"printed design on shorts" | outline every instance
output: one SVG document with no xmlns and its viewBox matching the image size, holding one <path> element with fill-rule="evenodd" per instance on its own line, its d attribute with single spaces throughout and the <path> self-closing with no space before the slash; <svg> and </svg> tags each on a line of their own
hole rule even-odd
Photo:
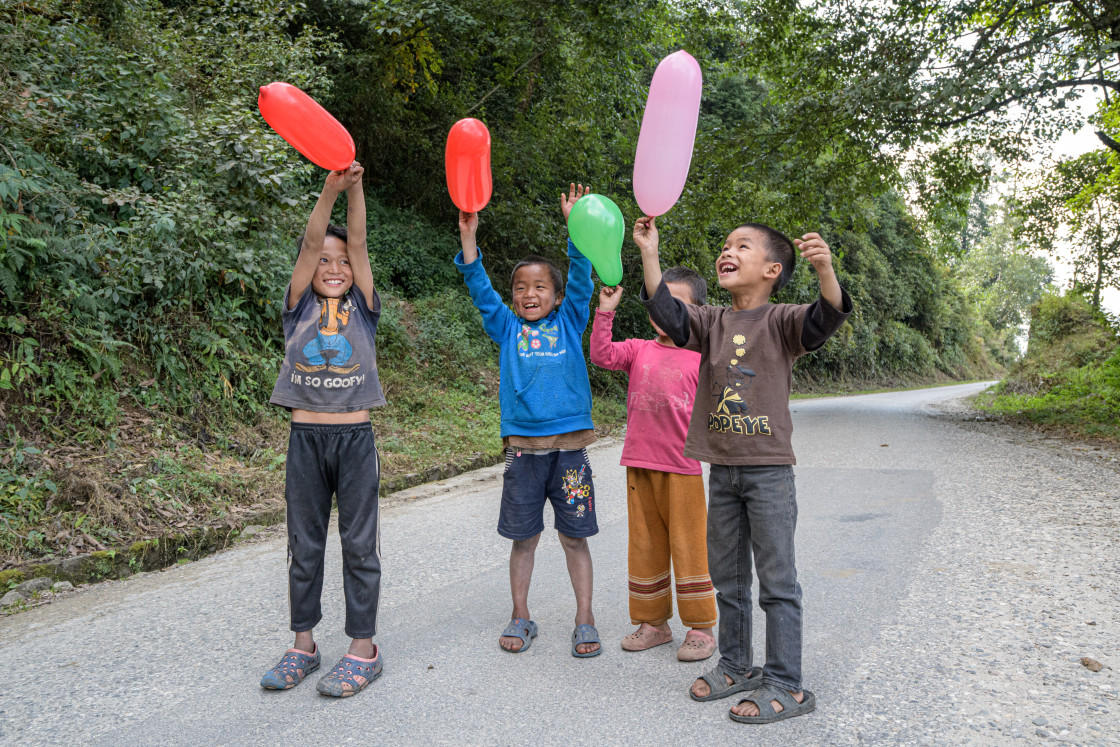
<svg viewBox="0 0 1120 747">
<path fill-rule="evenodd" d="M 538 355 L 556 356 L 566 351 L 550 352 L 554 350 L 559 340 L 559 324 L 555 320 L 550 326 L 546 321 L 542 321 L 538 326 L 532 327 L 527 324 L 523 324 L 518 340 L 518 349 L 520 357 L 532 357 Z"/>
<path fill-rule="evenodd" d="M 756 374 L 744 360 L 747 356 L 746 339 L 743 334 L 733 335 L 732 341 L 735 346 L 727 366 L 723 369 L 724 383 L 718 392 L 713 392 L 712 396 L 716 399 L 715 412 L 709 413 L 708 426 L 710 431 L 748 435 L 772 435 L 766 415 L 752 417 L 743 395 L 749 389 Z"/>
<path fill-rule="evenodd" d="M 353 347 L 343 333 L 355 308 L 348 295 L 343 298 L 331 298 L 319 299 L 320 313 L 315 337 L 301 349 L 308 363 L 294 362 L 294 368 L 300 373 L 292 372 L 291 383 L 315 388 L 342 389 L 361 385 L 366 380 L 366 375 L 355 375 L 362 364 L 347 365 L 353 354 Z M 316 376 L 312 375 L 325 371 L 339 376 Z"/>
<path fill-rule="evenodd" d="M 686 599 L 701 599 L 714 596 L 714 589 L 711 581 L 709 575 L 700 575 L 702 576 L 682 577 L 676 579 L 676 588 L 677 598 L 681 600 Z"/>
<path fill-rule="evenodd" d="M 577 470 L 573 469 L 566 470 L 563 479 L 563 488 L 567 505 L 575 505 L 576 518 L 581 518 L 592 508 L 591 485 L 582 482 L 588 470 L 586 464 Z"/>
<path fill-rule="evenodd" d="M 651 600 L 669 596 L 671 586 L 669 570 L 654 577 L 645 578 L 628 575 L 628 586 L 629 596 L 633 598 Z"/>
</svg>

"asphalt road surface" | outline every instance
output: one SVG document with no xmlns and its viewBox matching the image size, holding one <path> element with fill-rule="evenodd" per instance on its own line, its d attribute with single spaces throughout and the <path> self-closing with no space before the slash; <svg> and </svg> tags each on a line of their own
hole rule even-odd
<svg viewBox="0 0 1120 747">
<path fill-rule="evenodd" d="M 1106 743 L 1117 736 L 1116 681 L 1107 667 L 1093 681 L 1075 657 L 1092 653 L 1108 664 L 1104 643 L 1115 643 L 1115 544 L 1086 549 L 1086 567 L 1108 574 L 1108 584 L 1074 573 L 1063 588 L 1074 594 L 1085 581 L 1075 632 L 1039 644 L 1061 617 L 1060 603 L 1038 585 L 1047 565 L 1022 559 L 1034 531 L 1018 509 L 995 514 L 1001 500 L 1065 478 L 1040 467 L 1039 449 L 938 416 L 945 402 L 982 390 L 982 384 L 793 402 L 799 507 L 798 562 L 804 593 L 804 685 L 818 695 L 818 709 L 808 716 L 765 727 L 739 725 L 726 718 L 734 699 L 695 704 L 686 693 L 692 680 L 716 662 L 678 663 L 674 644 L 639 653 L 623 652 L 618 641 L 632 630 L 627 611 L 625 473 L 618 463 L 622 442 L 610 440 L 591 449 L 601 533 L 590 540 L 596 575 L 594 608 L 605 653 L 589 660 L 569 656 L 574 601 L 556 535 L 549 527 L 539 547 L 529 606 L 541 632 L 525 655 L 501 652 L 497 635 L 509 619 L 508 543 L 495 532 L 501 485 L 499 466 L 383 499 L 382 548 L 384 578 L 378 637 L 385 662 L 384 675 L 358 696 L 339 701 L 317 695 L 313 682 L 346 651 L 337 533 L 328 546 L 323 622 L 316 631 L 324 667 L 291 692 L 263 691 L 257 681 L 288 646 L 284 539 L 276 532 L 201 561 L 86 589 L 0 621 L 0 742 L 29 744 L 725 744 L 759 740 L 777 744 L 894 743 L 1001 743 L 1048 738 Z M 1074 694 L 1059 715 L 1029 657 L 1039 657 L 1039 671 L 1068 671 Z M 1078 489 L 1087 495 L 1100 484 L 1094 464 L 1064 466 L 1091 481 Z M 763 618 L 756 608 L 756 657 L 761 659 Z M 1019 580 L 1035 584 L 1007 603 Z M 992 634 L 999 614 L 1006 618 L 1006 634 Z M 1076 641 L 1074 635 L 1111 635 L 1108 639 Z M 1026 618 L 1049 606 L 1050 618 Z M 685 631 L 674 618 L 677 645 Z M 1075 699 L 1084 679 L 1085 702 Z M 1001 520 L 1007 531 L 985 528 Z M 969 657 L 983 658 L 983 672 Z"/>
</svg>

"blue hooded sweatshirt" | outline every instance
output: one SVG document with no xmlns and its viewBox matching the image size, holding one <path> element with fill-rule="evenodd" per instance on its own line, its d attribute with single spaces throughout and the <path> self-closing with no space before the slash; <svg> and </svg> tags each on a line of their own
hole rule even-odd
<svg viewBox="0 0 1120 747">
<path fill-rule="evenodd" d="M 530 322 L 515 315 L 493 288 L 483 266 L 481 250 L 476 261 L 465 265 L 461 251 L 455 258 L 455 265 L 462 272 L 473 302 L 481 313 L 485 332 L 499 345 L 501 426 L 501 437 L 515 435 L 532 437 L 557 435 L 594 428 L 591 416 L 592 400 L 586 363 L 583 355 L 582 338 L 590 316 L 589 306 L 593 290 L 590 262 L 568 241 L 569 271 L 565 294 L 560 306 L 541 320 Z"/>
</svg>

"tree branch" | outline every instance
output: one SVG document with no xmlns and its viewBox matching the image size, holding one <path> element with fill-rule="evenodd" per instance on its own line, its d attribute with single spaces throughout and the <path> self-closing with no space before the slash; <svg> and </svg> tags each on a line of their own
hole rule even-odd
<svg viewBox="0 0 1120 747">
<path fill-rule="evenodd" d="M 479 108 L 489 97 L 500 89 L 503 84 L 499 83 L 492 88 L 478 101 L 464 112 L 470 114 Z M 515 76 L 543 55 L 545 50 L 541 49 L 512 72 L 510 78 Z"/>
<path fill-rule="evenodd" d="M 996 31 L 1005 24 L 1009 17 L 1014 11 L 1014 7 L 1003 12 L 1005 13 L 993 23 L 981 31 L 977 41 L 963 63 L 966 68 L 982 48 L 986 47 L 989 40 Z"/>
<path fill-rule="evenodd" d="M 1088 78 L 1084 79 L 1072 79 L 1054 82 L 1041 91 L 1028 91 L 991 104 L 978 110 L 954 119 L 931 122 L 926 123 L 931 126 L 942 128 L 951 127 L 987 114 L 1011 103 L 1060 88 L 1072 88 L 1093 85 L 1098 85 L 1120 91 L 1120 81 L 1113 81 L 1101 78 Z M 903 121 L 913 124 L 919 124 L 922 120 L 911 119 Z"/>
<path fill-rule="evenodd" d="M 1104 145 L 1109 148 L 1118 153 L 1120 153 L 1120 143 L 1110 137 L 1102 131 L 1096 131 L 1095 133 Z"/>
</svg>

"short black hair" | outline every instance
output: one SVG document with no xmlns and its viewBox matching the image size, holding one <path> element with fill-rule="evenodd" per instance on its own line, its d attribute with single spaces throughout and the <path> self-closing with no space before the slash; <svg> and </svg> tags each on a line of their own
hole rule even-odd
<svg viewBox="0 0 1120 747">
<path fill-rule="evenodd" d="M 681 283 L 688 286 L 692 299 L 692 304 L 701 306 L 705 305 L 707 297 L 707 284 L 703 277 L 696 271 L 684 266 L 676 266 L 663 271 L 662 278 L 663 283 Z"/>
<path fill-rule="evenodd" d="M 749 228 L 757 230 L 763 233 L 766 239 L 766 247 L 768 259 L 773 262 L 779 262 L 782 266 L 782 270 L 772 287 L 771 295 L 775 294 L 788 284 L 794 270 L 797 254 L 794 244 L 787 236 L 773 228 L 764 224 L 748 222 L 740 225 L 739 228 Z"/>
<path fill-rule="evenodd" d="M 548 271 L 558 300 L 564 295 L 564 278 L 559 268 L 551 261 L 539 255 L 529 255 L 521 260 L 516 264 L 511 272 L 510 283 L 511 293 L 513 286 L 515 276 L 519 269 L 526 266 L 539 265 L 544 266 Z"/>
<path fill-rule="evenodd" d="M 341 240 L 344 244 L 348 243 L 348 233 L 346 228 L 332 224 L 328 224 L 325 232 L 325 236 L 333 236 Z M 297 239 L 296 243 L 297 255 L 297 260 L 301 251 L 305 234 L 301 234 Z"/>
</svg>

